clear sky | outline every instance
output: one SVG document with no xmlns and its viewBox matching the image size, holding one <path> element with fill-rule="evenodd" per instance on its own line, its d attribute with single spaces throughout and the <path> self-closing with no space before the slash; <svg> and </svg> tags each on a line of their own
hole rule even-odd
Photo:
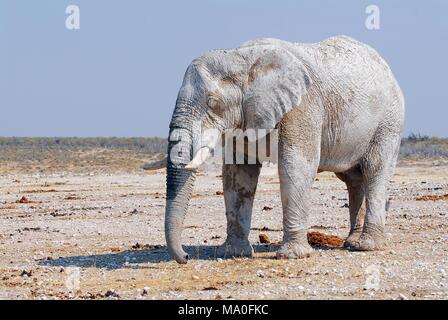
<svg viewBox="0 0 448 320">
<path fill-rule="evenodd" d="M 447 81 L 448 69 L 448 0 L 417 1 L 371 0 L 320 1 L 316 0 L 291 1 L 217 0 L 178 1 L 118 0 L 41 0 L 37 1 L 17 0 L 0 0 L 0 136 L 167 136 L 169 122 L 178 90 L 185 70 L 191 60 L 209 49 L 235 47 L 247 40 L 259 37 L 271 37 L 300 42 L 316 42 L 333 35 L 345 34 L 372 45 L 388 61 L 404 92 L 406 100 L 406 135 L 410 132 L 448 137 Z M 380 9 L 380 30 L 369 30 L 365 27 L 366 7 L 375 3 Z M 80 30 L 68 30 L 65 25 L 67 7 L 70 3 L 80 7 Z"/>
</svg>

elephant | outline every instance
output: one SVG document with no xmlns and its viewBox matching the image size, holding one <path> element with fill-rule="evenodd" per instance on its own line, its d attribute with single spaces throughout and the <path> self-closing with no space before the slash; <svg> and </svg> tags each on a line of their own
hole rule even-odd
<svg viewBox="0 0 448 320">
<path fill-rule="evenodd" d="M 186 263 L 189 255 L 182 249 L 181 240 L 184 220 L 193 188 L 197 167 L 205 161 L 216 146 L 215 139 L 210 139 L 193 152 L 195 124 L 199 122 L 205 128 L 213 128 L 222 132 L 229 129 L 255 129 L 278 130 L 278 168 L 283 218 L 283 241 L 276 254 L 277 259 L 291 259 L 308 257 L 314 250 L 307 242 L 308 216 L 310 205 L 310 190 L 318 172 L 331 171 L 346 184 L 349 198 L 350 231 L 343 245 L 352 250 L 367 251 L 384 249 L 385 243 L 385 209 L 388 196 L 388 186 L 396 165 L 404 122 L 404 98 L 398 83 L 388 65 L 373 48 L 348 36 L 335 36 L 316 43 L 296 43 L 270 38 L 251 40 L 236 48 L 212 50 L 193 60 L 186 70 L 169 126 L 170 132 L 167 157 L 151 167 L 159 168 L 166 163 L 166 190 L 165 235 L 168 251 L 178 263 Z M 251 257 L 254 252 L 249 240 L 252 209 L 262 162 L 251 163 L 224 163 L 222 167 L 223 190 L 227 223 L 227 238 L 218 251 L 218 255 Z"/>
</svg>

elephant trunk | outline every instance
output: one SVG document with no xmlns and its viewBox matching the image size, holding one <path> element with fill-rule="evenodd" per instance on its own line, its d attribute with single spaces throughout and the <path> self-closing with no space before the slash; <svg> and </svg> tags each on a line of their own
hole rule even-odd
<svg viewBox="0 0 448 320">
<path fill-rule="evenodd" d="M 182 249 L 181 240 L 181 236 L 185 217 L 189 201 L 192 194 L 195 177 L 194 172 L 186 169 L 177 168 L 171 164 L 167 164 L 167 193 L 165 219 L 165 235 L 169 253 L 171 254 L 178 263 L 186 263 L 188 259 L 188 254 Z"/>
<path fill-rule="evenodd" d="M 181 238 L 184 221 L 190 199 L 192 195 L 195 178 L 195 172 L 187 169 L 184 166 L 192 160 L 193 138 L 193 123 L 191 118 L 186 118 L 175 111 L 171 123 L 170 140 L 168 148 L 166 188 L 165 235 L 168 251 L 178 263 L 186 263 L 188 259 L 188 254 L 182 249 Z M 183 108 L 179 107 L 178 110 Z"/>
</svg>

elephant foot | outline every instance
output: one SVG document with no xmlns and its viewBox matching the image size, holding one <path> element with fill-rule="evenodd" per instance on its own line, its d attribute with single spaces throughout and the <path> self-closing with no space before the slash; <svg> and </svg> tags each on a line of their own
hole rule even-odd
<svg viewBox="0 0 448 320">
<path fill-rule="evenodd" d="M 249 242 L 241 243 L 242 242 L 233 243 L 225 242 L 224 244 L 217 249 L 217 257 L 225 258 L 242 257 L 251 257 L 253 256 L 254 250 L 252 246 L 251 246 Z"/>
<path fill-rule="evenodd" d="M 345 239 L 343 247 L 348 248 L 353 247 L 355 242 L 359 241 L 360 238 L 362 234 L 362 230 L 353 230 L 353 232 L 352 230 L 346 239 Z"/>
<path fill-rule="evenodd" d="M 296 259 L 308 257 L 314 252 L 313 248 L 307 243 L 286 242 L 281 246 L 276 255 L 277 259 Z"/>
<path fill-rule="evenodd" d="M 368 251 L 381 250 L 385 248 L 386 239 L 385 238 L 384 233 L 381 228 L 373 227 L 365 227 L 362 233 L 359 238 L 349 242 L 349 248 L 354 251 Z"/>
</svg>

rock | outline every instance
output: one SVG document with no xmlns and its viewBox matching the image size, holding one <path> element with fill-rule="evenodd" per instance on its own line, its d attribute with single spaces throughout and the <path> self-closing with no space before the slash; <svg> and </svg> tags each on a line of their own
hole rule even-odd
<svg viewBox="0 0 448 320">
<path fill-rule="evenodd" d="M 257 270 L 256 275 L 261 278 L 264 278 L 265 276 L 262 270 Z"/>
<path fill-rule="evenodd" d="M 269 244 L 271 242 L 269 238 L 266 234 L 260 233 L 259 236 L 259 242 L 265 244 Z"/>
<path fill-rule="evenodd" d="M 213 291 L 218 290 L 218 288 L 213 286 L 208 286 L 210 287 L 206 287 L 201 290 L 203 291 Z"/>
<path fill-rule="evenodd" d="M 139 244 L 141 243 L 138 243 L 138 242 L 131 246 L 132 251 L 133 250 L 138 250 L 151 249 L 156 247 L 148 244 Z"/>
<path fill-rule="evenodd" d="M 408 300 L 408 298 L 403 294 L 399 293 L 399 295 L 394 299 L 397 300 Z"/>
<path fill-rule="evenodd" d="M 24 269 L 21 271 L 21 272 L 20 276 L 25 277 L 31 277 L 32 275 L 32 271 L 30 271 L 32 270 L 28 271 Z"/>
<path fill-rule="evenodd" d="M 105 297 L 109 297 L 118 298 L 120 297 L 118 293 L 114 290 L 113 289 L 109 289 L 105 294 Z"/>
<path fill-rule="evenodd" d="M 29 203 L 33 202 L 24 196 L 23 195 L 21 199 L 20 197 L 20 199 L 15 202 L 17 203 Z"/>
</svg>

